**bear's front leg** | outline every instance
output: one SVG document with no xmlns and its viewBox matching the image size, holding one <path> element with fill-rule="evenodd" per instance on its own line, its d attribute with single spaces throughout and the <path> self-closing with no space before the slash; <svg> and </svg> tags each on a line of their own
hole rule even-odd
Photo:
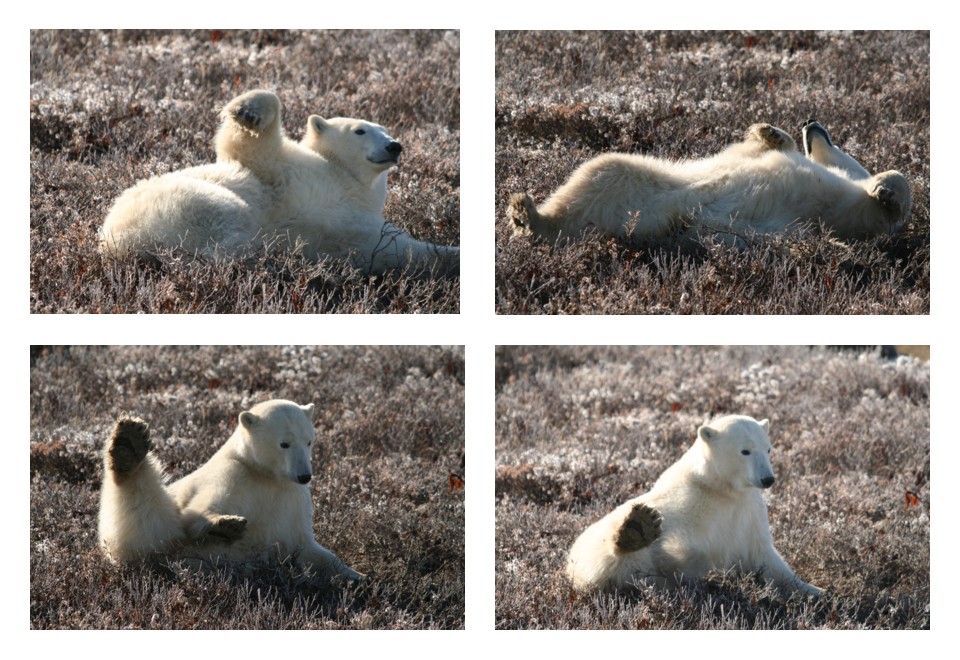
<svg viewBox="0 0 960 660">
<path fill-rule="evenodd" d="M 301 549 L 298 555 L 298 562 L 304 565 L 310 565 L 317 571 L 328 576 L 335 581 L 363 581 L 366 576 L 354 570 L 337 557 L 334 553 L 322 546 L 314 540 L 306 547 Z"/>
<path fill-rule="evenodd" d="M 662 516 L 659 512 L 643 503 L 639 503 L 633 507 L 617 532 L 614 542 L 617 551 L 621 553 L 633 552 L 649 546 L 661 535 Z"/>
<path fill-rule="evenodd" d="M 803 143 L 805 155 L 811 160 L 825 166 L 838 168 L 843 171 L 853 180 L 860 180 L 869 178 L 870 174 L 853 158 L 841 150 L 834 144 L 830 135 L 822 125 L 812 119 L 802 126 Z"/>
<path fill-rule="evenodd" d="M 229 544 L 240 539 L 246 530 L 247 522 L 246 518 L 234 515 L 223 515 L 211 513 L 204 513 L 188 509 L 184 509 L 182 513 L 184 531 L 188 539 L 197 544 L 202 545 L 206 543 Z"/>
</svg>

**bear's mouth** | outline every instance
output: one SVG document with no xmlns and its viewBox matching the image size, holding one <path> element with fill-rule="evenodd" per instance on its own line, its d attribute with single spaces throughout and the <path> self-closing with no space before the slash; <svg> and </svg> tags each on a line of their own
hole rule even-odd
<svg viewBox="0 0 960 660">
<path fill-rule="evenodd" d="M 371 158 L 366 159 L 375 164 L 381 165 L 382 164 L 398 164 L 399 158 L 397 157 L 388 157 L 380 159 Z"/>
</svg>

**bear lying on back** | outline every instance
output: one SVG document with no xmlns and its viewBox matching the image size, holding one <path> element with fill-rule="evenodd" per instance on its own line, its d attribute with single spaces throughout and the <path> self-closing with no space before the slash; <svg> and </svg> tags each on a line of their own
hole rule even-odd
<svg viewBox="0 0 960 660">
<path fill-rule="evenodd" d="M 237 254 L 264 244 L 301 249 L 309 259 L 347 258 L 364 270 L 377 273 L 396 268 L 430 269 L 439 272 L 459 271 L 459 249 L 420 242 L 382 218 L 386 198 L 388 169 L 396 165 L 403 147 L 381 126 L 359 119 L 310 117 L 303 140 L 299 144 L 283 136 L 280 99 L 271 92 L 256 90 L 233 99 L 221 112 L 222 123 L 216 137 L 217 163 L 185 169 L 143 181 L 123 193 L 109 213 L 99 234 L 101 251 L 119 254 L 161 247 L 177 247 L 203 255 Z"/>
<path fill-rule="evenodd" d="M 744 140 L 707 159 L 674 162 L 643 155 L 612 153 L 596 157 L 577 168 L 568 180 L 538 208 L 528 194 L 514 194 L 506 211 L 517 235 L 534 235 L 551 241 L 578 236 L 591 226 L 608 235 L 660 238 L 676 233 L 696 238 L 708 231 L 727 243 L 738 244 L 742 235 L 789 232 L 812 223 L 829 230 L 839 239 L 862 239 L 896 231 L 908 220 L 913 202 L 906 178 L 896 170 L 872 176 L 850 156 L 838 149 L 820 124 L 810 121 L 803 128 L 805 155 L 799 152 L 793 139 L 783 131 L 768 124 L 755 124 L 748 129 Z"/>
<path fill-rule="evenodd" d="M 666 587 L 687 578 L 702 578 L 712 570 L 758 572 L 786 595 L 796 591 L 815 596 L 822 591 L 798 578 L 774 548 L 766 506 L 760 491 L 773 485 L 774 477 L 769 456 L 768 420 L 758 422 L 750 417 L 730 415 L 700 427 L 694 445 L 661 475 L 649 492 L 626 502 L 586 529 L 574 543 L 568 555 L 567 574 L 576 589 L 614 588 L 647 582 Z"/>
<path fill-rule="evenodd" d="M 104 475 L 99 516 L 99 543 L 109 558 L 119 563 L 137 562 L 157 554 L 213 560 L 281 560 L 292 557 L 297 563 L 326 577 L 356 580 L 363 577 L 314 539 L 312 498 L 308 484 L 312 479 L 311 452 L 316 434 L 312 422 L 313 404 L 302 406 L 289 401 L 277 400 L 263 402 L 240 414 L 235 432 L 203 466 L 168 486 L 163 466 L 152 452 L 147 423 L 133 417 L 119 420 L 104 450 Z"/>
</svg>

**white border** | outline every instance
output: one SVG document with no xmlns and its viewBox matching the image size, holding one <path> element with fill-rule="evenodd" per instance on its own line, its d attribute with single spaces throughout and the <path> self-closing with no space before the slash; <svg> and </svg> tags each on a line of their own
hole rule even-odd
<svg viewBox="0 0 960 660">
<path fill-rule="evenodd" d="M 658 7 L 601 0 L 585 7 L 581 4 L 411 2 L 401 5 L 374 0 L 361 7 L 312 6 L 280 0 L 270 16 L 325 27 L 381 27 L 460 28 L 461 39 L 461 243 L 463 247 L 461 316 L 442 317 L 261 316 L 238 319 L 230 316 L 78 317 L 28 314 L 28 209 L 7 216 L 12 237 L 3 293 L 7 333 L 2 343 L 3 365 L 21 375 L 4 392 L 14 404 L 16 460 L 4 464 L 5 496 L 13 502 L 13 533 L 8 535 L 4 566 L 13 577 L 3 596 L 3 628 L 13 649 L 29 647 L 32 654 L 61 651 L 83 658 L 117 642 L 105 633 L 49 633 L 29 631 L 29 566 L 22 534 L 30 522 L 26 487 L 29 420 L 27 346 L 32 343 L 116 344 L 129 343 L 272 343 L 465 344 L 467 362 L 467 630 L 458 632 L 370 633 L 320 633 L 324 638 L 277 639 L 280 634 L 163 634 L 162 644 L 142 643 L 115 649 L 149 658 L 179 653 L 246 652 L 316 653 L 345 652 L 348 656 L 382 652 L 392 658 L 452 657 L 509 652 L 530 657 L 586 655 L 627 643 L 644 655 L 676 647 L 721 658 L 770 651 L 787 658 L 823 653 L 831 657 L 882 653 L 882 657 L 913 657 L 947 645 L 956 606 L 957 578 L 945 565 L 955 543 L 950 505 L 956 501 L 957 489 L 940 465 L 956 465 L 956 441 L 945 430 L 945 410 L 953 398 L 946 375 L 958 366 L 956 343 L 949 339 L 955 324 L 957 261 L 934 249 L 932 316 L 923 318 L 875 317 L 606 317 L 548 318 L 495 317 L 493 300 L 494 134 L 494 31 L 499 28 L 605 28 L 836 27 L 932 28 L 933 177 L 945 184 L 955 168 L 946 157 L 957 145 L 947 126 L 958 104 L 946 82 L 956 74 L 952 29 L 957 21 L 940 5 L 915 1 L 907 12 L 901 3 L 873 2 L 868 9 L 826 1 L 773 6 L 758 2 Z M 493 589 L 494 346 L 498 344 L 867 343 L 931 343 L 935 362 L 932 387 L 932 487 L 938 507 L 932 534 L 933 628 L 930 632 L 805 633 L 802 645 L 779 639 L 744 639 L 746 633 L 520 632 L 494 631 Z M 28 28 L 48 25 L 76 27 L 99 21 L 145 27 L 180 16 L 201 27 L 223 21 L 222 10 L 192 1 L 136 6 L 126 3 L 76 3 L 27 8 L 32 17 L 9 16 L 3 39 L 6 89 L 26 89 L 28 74 Z M 15 208 L 24 208 L 29 186 L 23 134 L 4 155 L 3 172 Z M 934 215 L 937 242 L 952 244 L 958 223 L 946 214 Z M 233 4 L 226 20 L 242 21 L 264 15 L 263 5 Z M 25 101 L 12 103 L 13 126 L 24 126 Z M 934 183 L 931 206 L 937 208 L 946 191 Z"/>
</svg>

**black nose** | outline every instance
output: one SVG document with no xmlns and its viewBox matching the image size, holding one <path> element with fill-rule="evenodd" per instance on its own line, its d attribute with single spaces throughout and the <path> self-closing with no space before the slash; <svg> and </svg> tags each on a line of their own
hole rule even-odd
<svg viewBox="0 0 960 660">
<path fill-rule="evenodd" d="M 771 487 L 774 483 L 775 479 L 772 475 L 761 479 L 761 484 L 763 488 L 767 488 Z"/>
<path fill-rule="evenodd" d="M 297 477 L 297 481 L 301 484 L 306 484 L 310 482 L 312 477 L 310 474 L 304 474 Z"/>
<path fill-rule="evenodd" d="M 398 142 L 392 140 L 386 147 L 386 151 L 393 157 L 399 156 L 403 149 L 402 145 Z"/>
</svg>

